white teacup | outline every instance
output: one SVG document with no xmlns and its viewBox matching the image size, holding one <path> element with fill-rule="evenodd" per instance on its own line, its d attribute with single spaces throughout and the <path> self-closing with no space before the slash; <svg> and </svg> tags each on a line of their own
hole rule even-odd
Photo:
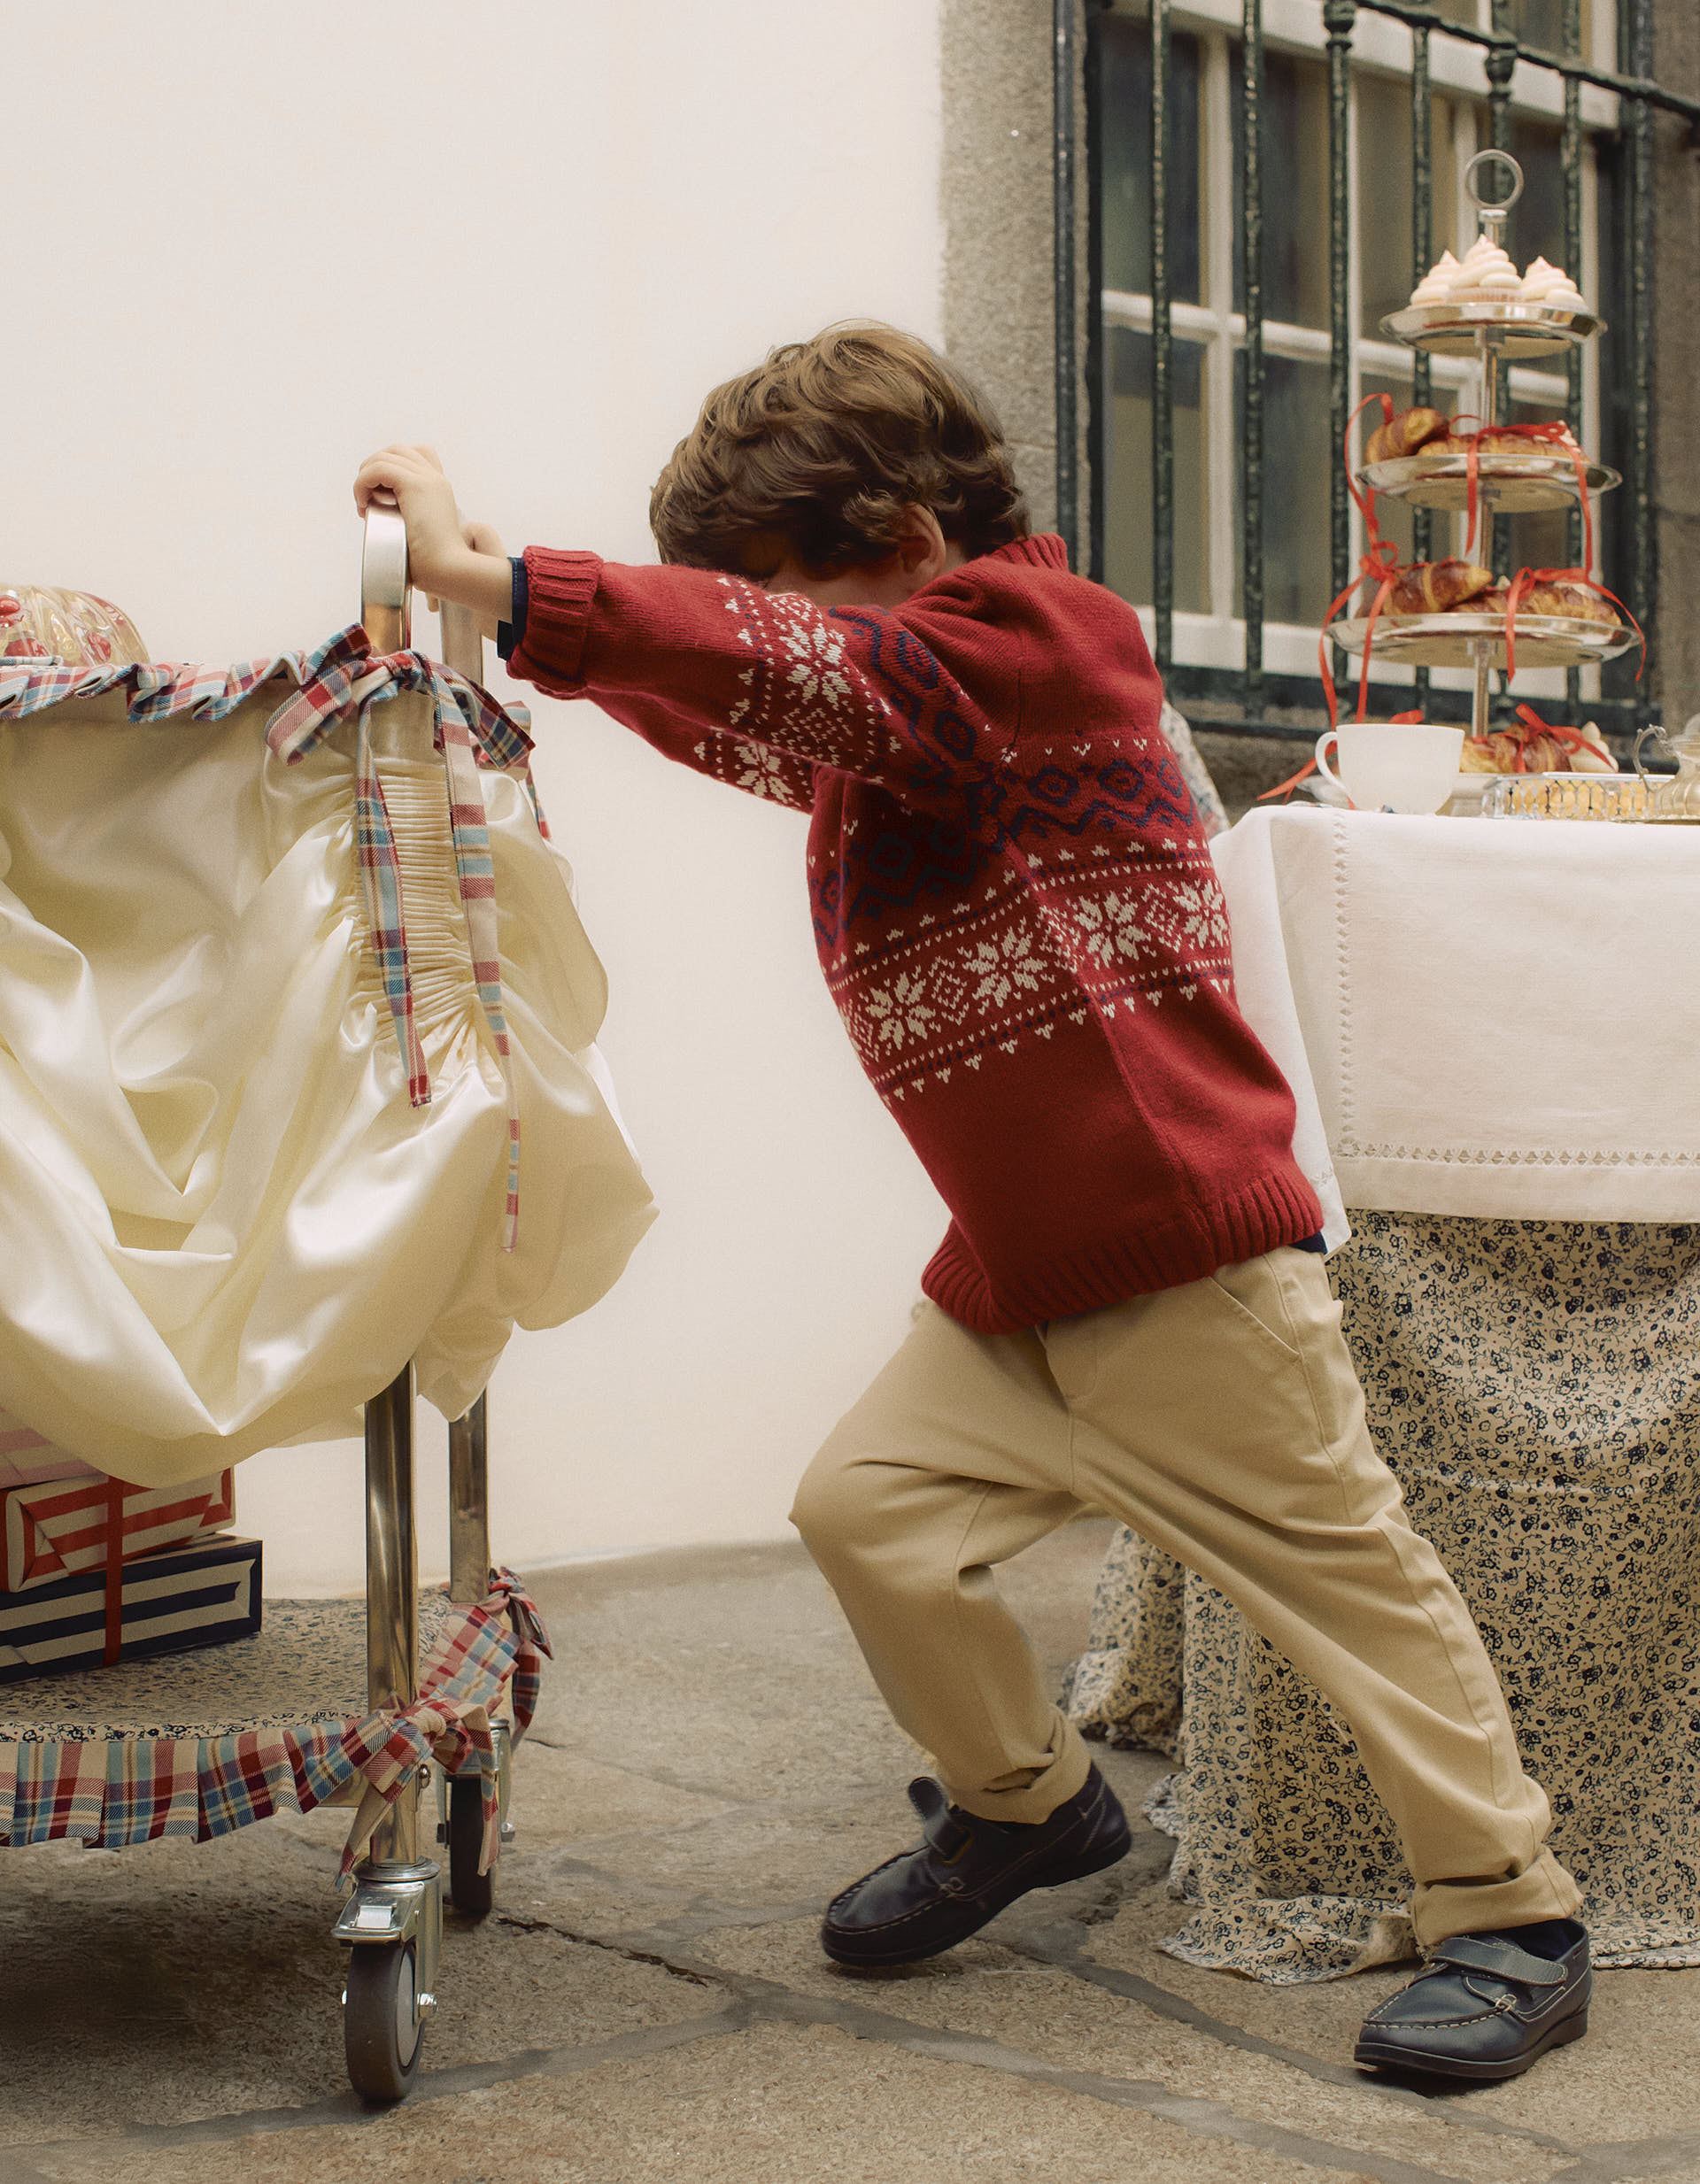
<svg viewBox="0 0 1700 2184">
<path fill-rule="evenodd" d="M 1325 732 L 1316 743 L 1318 769 L 1345 793 L 1358 810 L 1387 810 L 1409 815 L 1439 813 L 1455 793 L 1465 731 L 1462 727 L 1425 723 L 1350 722 Z M 1326 752 L 1330 743 L 1337 745 L 1338 775 L 1329 766 Z"/>
</svg>

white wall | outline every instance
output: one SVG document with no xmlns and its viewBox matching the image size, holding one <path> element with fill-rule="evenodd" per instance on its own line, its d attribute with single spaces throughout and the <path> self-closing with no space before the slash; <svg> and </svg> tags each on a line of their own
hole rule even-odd
<svg viewBox="0 0 1700 2184">
<path fill-rule="evenodd" d="M 17 13 L 5 32 L 4 278 L 11 302 L 0 577 L 93 589 L 128 608 L 157 656 L 227 660 L 318 641 L 356 614 L 359 538 L 348 487 L 359 458 L 390 439 L 428 439 L 440 450 L 467 513 L 495 521 L 510 544 L 590 545 L 614 558 L 649 559 L 648 487 L 709 385 L 837 317 L 875 315 L 939 336 L 939 72 L 936 0 L 514 0 L 484 10 L 427 0 L 294 0 L 277 9 L 203 0 L 103 1 Z M 515 1339 L 491 1386 L 496 1550 L 521 1565 L 652 1545 L 780 1534 L 792 1484 L 815 1443 L 899 1339 L 944 1210 L 858 1070 L 814 963 L 802 867 L 805 823 L 671 767 L 596 713 L 536 699 L 539 785 L 613 986 L 603 1045 L 662 1212 L 615 1293 L 568 1329 Z M 257 1457 L 238 1479 L 241 1520 L 267 1539 L 268 1592 L 350 1589 L 360 1573 L 359 1450 L 337 1443 Z M 442 1423 L 421 1409 L 423 1561 L 444 1565 Z"/>
</svg>

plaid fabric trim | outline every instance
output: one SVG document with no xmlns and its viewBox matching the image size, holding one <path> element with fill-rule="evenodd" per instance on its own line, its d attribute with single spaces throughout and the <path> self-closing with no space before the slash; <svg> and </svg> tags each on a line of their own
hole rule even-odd
<svg viewBox="0 0 1700 2184">
<path fill-rule="evenodd" d="M 376 655 L 362 626 L 346 628 L 311 653 L 284 652 L 227 668 L 158 662 L 96 669 L 49 663 L 0 665 L 0 721 L 26 717 L 73 697 L 89 698 L 120 688 L 128 691 L 128 717 L 139 722 L 182 714 L 206 721 L 224 718 L 274 676 L 293 679 L 299 691 L 273 714 L 267 726 L 267 745 L 288 765 L 299 761 L 351 714 L 357 722 L 356 839 L 368 923 L 413 1106 L 429 1103 L 429 1078 L 415 1025 L 399 867 L 392 828 L 371 746 L 369 708 L 406 691 L 429 691 L 434 706 L 433 741 L 447 773 L 452 845 L 478 992 L 505 1082 L 508 1123 L 507 1183 L 503 1246 L 511 1252 L 518 1240 L 520 1122 L 499 975 L 492 861 L 477 768 L 515 774 L 526 789 L 541 831 L 548 834 L 529 771 L 529 714 L 522 705 L 504 706 L 482 688 L 416 651 Z"/>
<path fill-rule="evenodd" d="M 543 1657 L 552 1658 L 552 1648 L 537 1603 L 512 1570 L 503 1566 L 491 1573 L 491 1590 L 484 1605 L 500 1602 L 508 1615 L 518 1646 L 511 1684 L 511 1701 L 516 1743 L 522 1737 L 532 1721 L 540 1693 Z"/>
<path fill-rule="evenodd" d="M 490 1716 L 527 1656 L 522 1615 L 541 1633 L 534 1606 L 511 1571 L 502 1570 L 484 1601 L 448 1618 L 421 1667 L 421 1696 L 411 1708 L 353 1719 L 267 1726 L 216 1739 L 120 1737 L 71 1742 L 0 1742 L 0 1843 L 14 1845 L 69 1837 L 114 1849 L 166 1836 L 208 1841 L 287 1809 L 304 1812 L 359 1794 L 359 1807 L 341 1865 L 351 1873 L 384 1810 L 429 1756 L 456 1776 L 479 1775 L 483 1793 L 485 1864 L 497 1848 L 498 1796 Z"/>
<path fill-rule="evenodd" d="M 105 1799 L 105 1754 L 99 1745 L 25 1745 L 11 1748 L 10 1842 L 15 1846 L 68 1838 L 93 1841 L 99 1837 Z"/>
</svg>

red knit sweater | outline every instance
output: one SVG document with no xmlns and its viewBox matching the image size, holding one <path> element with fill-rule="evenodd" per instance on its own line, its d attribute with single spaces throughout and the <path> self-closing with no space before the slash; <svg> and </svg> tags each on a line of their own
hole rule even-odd
<svg viewBox="0 0 1700 2184">
<path fill-rule="evenodd" d="M 511 670 L 553 696 L 590 698 L 668 755 L 719 780 L 810 813 L 808 876 L 819 959 L 858 1057 L 950 1208 L 953 1222 L 922 1278 L 928 1295 L 974 1331 L 1004 1332 L 1197 1278 L 1319 1230 L 1321 1208 L 1290 1151 L 1294 1112 L 1289 1088 L 1234 1005 L 1226 911 L 1194 805 L 1159 727 L 1161 689 L 1134 614 L 1113 594 L 1069 573 L 1062 540 L 1047 536 L 1001 547 L 934 580 L 897 610 L 818 606 L 727 575 L 678 567 L 618 567 L 589 553 L 528 550 L 529 611 Z"/>
</svg>

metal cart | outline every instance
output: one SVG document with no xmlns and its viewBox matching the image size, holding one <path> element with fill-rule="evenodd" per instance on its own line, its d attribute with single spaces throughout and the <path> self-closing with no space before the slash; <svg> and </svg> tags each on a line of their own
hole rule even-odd
<svg viewBox="0 0 1700 2184">
<path fill-rule="evenodd" d="M 489 1711 L 489 1742 L 450 1771 L 418 1756 L 429 1744 L 422 1733 L 408 1746 L 399 1787 L 387 1778 L 382 1794 L 393 1799 L 378 1820 L 332 1933 L 349 1951 L 344 2002 L 346 2066 L 354 2091 L 373 2104 L 403 2099 L 417 2077 L 426 2021 L 434 2007 L 442 1949 L 444 1886 L 459 1910 L 477 1917 L 491 1909 L 495 1859 L 487 1860 L 487 1782 L 493 1772 L 499 1843 L 513 1835 L 507 1818 L 514 1724 L 493 1712 L 516 1655 L 496 1641 L 489 1539 L 486 1403 L 483 1396 L 450 1428 L 451 1573 L 446 1599 L 431 1601 L 427 1621 L 454 1609 L 486 1609 L 477 1624 L 486 1650 L 475 1703 Z M 366 1718 L 401 1715 L 421 1700 L 421 1621 L 413 1491 L 413 1370 L 411 1363 L 365 1407 L 366 1602 L 364 1639 Z M 196 1718 L 185 1702 L 217 1693 L 233 1713 L 243 1709 L 231 1696 L 239 1685 L 248 1713 L 273 1722 L 256 1690 L 256 1662 L 266 1660 L 265 1631 L 248 1654 L 188 1653 L 146 1663 L 146 1678 L 120 1668 L 0 1687 L 0 1739 L 52 1740 L 60 1732 L 97 1743 L 188 1735 L 157 1724 Z M 377 652 L 405 651 L 411 639 L 405 530 L 395 511 L 375 507 L 367 519 L 362 575 L 362 620 Z M 355 1604 L 302 1618 L 296 1657 L 305 1659 L 323 1637 L 335 1657 L 337 1718 L 346 1709 L 357 1638 Z M 444 607 L 442 642 L 445 662 L 475 683 L 482 678 L 482 638 L 469 613 Z M 286 1803 L 288 1794 L 233 1804 L 221 1824 L 240 1826 Z M 62 1826 L 19 1832 L 16 1808 L 7 1843 L 70 1832 Z M 427 1847 L 422 1833 L 435 1793 L 435 1841 Z M 158 1693 L 169 1686 L 176 1712 L 164 1717 Z M 304 1800 L 298 1779 L 295 1799 L 303 1810 L 326 1795 Z M 228 1739 L 241 1729 L 227 1721 L 217 1733 Z"/>
</svg>

